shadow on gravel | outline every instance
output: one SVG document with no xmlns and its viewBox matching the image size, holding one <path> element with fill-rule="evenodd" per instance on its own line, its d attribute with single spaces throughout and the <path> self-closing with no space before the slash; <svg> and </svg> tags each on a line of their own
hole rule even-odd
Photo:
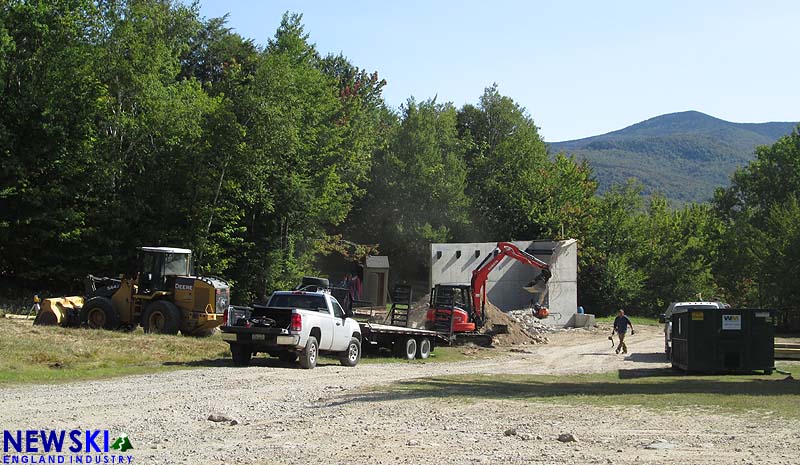
<svg viewBox="0 0 800 465">
<path fill-rule="evenodd" d="M 662 352 L 657 352 L 655 353 L 632 353 L 624 358 L 625 361 L 629 361 L 641 363 L 653 363 L 664 364 L 669 362 L 666 359 L 666 355 Z"/>
<path fill-rule="evenodd" d="M 163 362 L 163 366 L 194 367 L 218 367 L 231 366 L 233 362 L 229 359 L 209 359 L 205 360 L 201 360 L 182 362 Z"/>
<path fill-rule="evenodd" d="M 739 376 L 729 378 L 713 377 L 688 377 L 667 371 L 660 371 L 658 377 L 599 381 L 579 376 L 573 377 L 576 381 L 561 381 L 565 378 L 550 376 L 505 375 L 501 376 L 460 376 L 402 381 L 378 391 L 343 396 L 337 400 L 323 405 L 327 407 L 346 404 L 431 398 L 511 399 L 533 400 L 556 399 L 574 400 L 583 396 L 610 398 L 614 396 L 645 396 L 671 394 L 711 394 L 715 398 L 741 395 L 756 399 L 773 399 L 777 396 L 800 396 L 800 386 L 798 382 L 775 378 L 771 379 Z"/>
<path fill-rule="evenodd" d="M 618 370 L 618 377 L 621 379 L 632 379 L 654 377 L 665 377 L 686 376 L 685 373 L 671 367 L 662 367 L 658 368 L 645 368 L 623 369 Z"/>
<path fill-rule="evenodd" d="M 246 369 L 250 367 L 267 367 L 276 368 L 301 369 L 297 362 L 291 363 L 287 362 L 283 362 L 276 358 L 268 357 L 253 357 L 249 367 L 236 367 L 230 358 L 220 359 L 213 359 L 185 362 L 166 362 L 162 365 L 169 366 L 196 367 L 226 367 L 234 369 Z M 317 362 L 317 367 L 334 366 L 340 366 L 339 362 L 328 362 L 321 360 Z"/>
</svg>

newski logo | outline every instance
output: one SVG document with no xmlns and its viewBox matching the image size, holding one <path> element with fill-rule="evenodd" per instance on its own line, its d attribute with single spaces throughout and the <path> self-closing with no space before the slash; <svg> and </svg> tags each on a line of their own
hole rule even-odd
<svg viewBox="0 0 800 465">
<path fill-rule="evenodd" d="M 134 457 L 130 455 L 121 455 L 115 452 L 110 452 L 111 448 L 121 453 L 134 448 L 127 435 L 122 433 L 112 440 L 108 430 L 19 430 L 13 431 L 5 430 L 3 436 L 4 455 L 1 464 L 26 464 L 49 463 L 69 464 L 120 463 L 132 463 Z"/>
</svg>

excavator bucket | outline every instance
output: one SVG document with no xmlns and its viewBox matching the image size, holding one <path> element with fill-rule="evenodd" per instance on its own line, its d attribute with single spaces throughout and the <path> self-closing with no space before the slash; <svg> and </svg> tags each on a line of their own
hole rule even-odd
<svg viewBox="0 0 800 465">
<path fill-rule="evenodd" d="M 84 301 L 83 297 L 77 296 L 70 296 L 66 297 L 42 299 L 41 307 L 34 320 L 33 325 L 47 325 L 70 326 L 75 325 L 79 319 L 78 315 L 83 305 Z"/>
<path fill-rule="evenodd" d="M 527 286 L 523 287 L 524 290 L 532 294 L 536 304 L 542 305 L 547 295 L 548 291 L 547 283 L 543 281 L 535 282 L 537 281 L 531 281 Z"/>
<path fill-rule="evenodd" d="M 539 319 L 546 319 L 549 315 L 549 310 L 543 306 L 548 290 L 546 280 L 537 279 L 532 281 L 526 286 L 523 289 L 534 295 L 534 306 L 533 304 L 534 311 L 533 316 Z"/>
</svg>

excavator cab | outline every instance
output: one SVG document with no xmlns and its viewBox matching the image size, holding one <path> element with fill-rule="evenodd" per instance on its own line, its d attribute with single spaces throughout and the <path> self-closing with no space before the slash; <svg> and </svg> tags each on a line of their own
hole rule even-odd
<svg viewBox="0 0 800 465">
<path fill-rule="evenodd" d="M 475 312 L 471 302 L 470 284 L 438 284 L 432 289 L 429 307 L 426 318 L 428 328 L 437 331 L 451 333 L 472 332 L 476 330 L 482 322 L 477 322 L 479 317 Z"/>
</svg>

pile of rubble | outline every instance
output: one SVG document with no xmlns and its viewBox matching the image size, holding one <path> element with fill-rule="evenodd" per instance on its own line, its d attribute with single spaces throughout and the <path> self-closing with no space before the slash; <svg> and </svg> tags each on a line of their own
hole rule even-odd
<svg viewBox="0 0 800 465">
<path fill-rule="evenodd" d="M 546 324 L 534 316 L 534 310 L 531 308 L 527 309 L 513 310 L 507 313 L 507 315 L 519 324 L 522 329 L 534 335 L 544 334 L 557 332 L 559 330 L 552 326 Z"/>
<path fill-rule="evenodd" d="M 533 344 L 546 344 L 549 342 L 547 337 L 542 333 L 527 331 L 520 322 L 487 301 L 485 308 L 486 316 L 485 327 L 493 336 L 494 341 L 492 345 L 501 346 L 524 345 Z"/>
</svg>

